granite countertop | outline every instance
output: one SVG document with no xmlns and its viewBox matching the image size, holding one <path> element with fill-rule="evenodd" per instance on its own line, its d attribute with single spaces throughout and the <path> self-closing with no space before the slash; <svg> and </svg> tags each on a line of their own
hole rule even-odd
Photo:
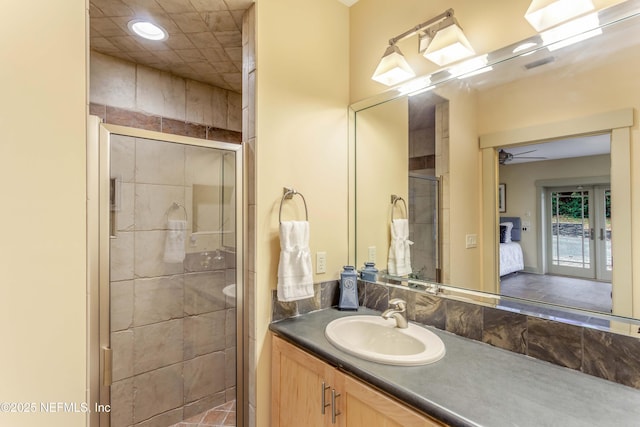
<svg viewBox="0 0 640 427">
<path fill-rule="evenodd" d="M 329 343 L 324 334 L 325 327 L 330 321 L 340 317 L 359 314 L 380 314 L 362 307 L 356 312 L 344 312 L 333 309 L 322 310 L 272 323 L 269 327 L 273 332 L 333 365 L 390 394 L 410 405 L 452 426 L 483 426 L 487 427 L 516 426 L 520 427 L 561 426 L 565 427 L 606 426 L 640 426 L 640 390 L 618 384 L 525 356 L 510 352 L 433 328 L 424 326 L 439 336 L 446 346 L 446 354 L 443 359 L 432 364 L 415 367 L 400 367 L 369 362 L 343 352 Z"/>
</svg>

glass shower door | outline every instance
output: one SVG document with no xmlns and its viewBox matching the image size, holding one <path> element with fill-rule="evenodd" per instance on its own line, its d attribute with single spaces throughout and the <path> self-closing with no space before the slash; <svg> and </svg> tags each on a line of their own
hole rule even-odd
<svg viewBox="0 0 640 427">
<path fill-rule="evenodd" d="M 112 366 L 110 372 L 110 426 L 170 426 L 187 420 L 195 424 L 215 419 L 235 426 L 237 339 L 236 283 L 237 279 L 236 152 L 208 146 L 206 141 L 199 145 L 112 134 L 109 143 L 110 166 L 109 265 L 109 337 Z"/>
<path fill-rule="evenodd" d="M 426 176 L 418 174 L 409 174 L 409 239 L 414 242 L 411 249 L 412 276 L 421 280 L 440 281 L 439 228 L 439 181 L 436 177 Z"/>
</svg>

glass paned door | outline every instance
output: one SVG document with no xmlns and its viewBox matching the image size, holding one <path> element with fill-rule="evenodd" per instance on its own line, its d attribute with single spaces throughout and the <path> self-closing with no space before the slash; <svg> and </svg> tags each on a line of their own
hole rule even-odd
<svg viewBox="0 0 640 427">
<path fill-rule="evenodd" d="M 547 239 L 548 269 L 550 273 L 604 280 L 611 280 L 612 263 L 611 254 L 611 226 L 610 217 L 611 195 L 609 187 L 580 186 L 576 188 L 555 188 L 547 190 Z"/>
<path fill-rule="evenodd" d="M 597 230 L 596 243 L 597 258 L 598 262 L 596 266 L 596 277 L 600 280 L 611 281 L 613 268 L 612 247 L 611 205 L 611 189 L 608 187 L 595 187 L 595 193 L 597 196 L 597 208 L 600 220 Z"/>
</svg>

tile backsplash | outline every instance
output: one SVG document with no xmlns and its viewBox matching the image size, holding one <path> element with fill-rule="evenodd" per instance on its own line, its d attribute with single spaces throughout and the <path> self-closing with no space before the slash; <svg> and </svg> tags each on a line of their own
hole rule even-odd
<svg viewBox="0 0 640 427">
<path fill-rule="evenodd" d="M 407 320 L 427 325 L 506 350 L 528 356 L 628 386 L 640 389 L 640 339 L 586 327 L 574 325 L 422 293 L 407 289 L 397 288 L 359 280 L 358 285 L 360 305 L 378 311 L 387 309 L 389 299 L 401 298 L 407 301 Z M 315 284 L 315 298 L 285 303 L 277 301 L 276 291 L 273 291 L 272 320 L 276 321 L 318 310 L 336 306 L 339 298 L 339 281 L 333 281 Z"/>
</svg>

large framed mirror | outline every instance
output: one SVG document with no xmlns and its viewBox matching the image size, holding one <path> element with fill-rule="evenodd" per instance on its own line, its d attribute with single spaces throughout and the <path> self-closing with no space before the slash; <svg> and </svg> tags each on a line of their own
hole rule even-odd
<svg viewBox="0 0 640 427">
<path fill-rule="evenodd" d="M 633 277 L 640 273 L 640 239 L 632 238 L 640 229 L 638 210 L 640 189 L 633 173 L 640 164 L 639 154 L 632 149 L 639 136 L 635 119 L 640 85 L 636 70 L 640 64 L 640 1 L 630 0 L 598 12 L 600 26 L 571 39 L 546 44 L 539 35 L 488 54 L 489 66 L 462 72 L 442 69 L 430 76 L 431 84 L 420 86 L 420 79 L 352 106 L 354 210 L 353 256 L 358 267 L 372 261 L 391 278 L 427 287 L 435 282 L 488 295 L 506 297 L 573 313 L 583 310 L 628 318 L 640 318 L 640 279 Z M 395 269 L 391 230 L 399 220 L 405 220 L 412 268 L 401 275 L 387 274 Z M 499 255 L 504 245 L 518 248 L 516 255 Z"/>
</svg>

